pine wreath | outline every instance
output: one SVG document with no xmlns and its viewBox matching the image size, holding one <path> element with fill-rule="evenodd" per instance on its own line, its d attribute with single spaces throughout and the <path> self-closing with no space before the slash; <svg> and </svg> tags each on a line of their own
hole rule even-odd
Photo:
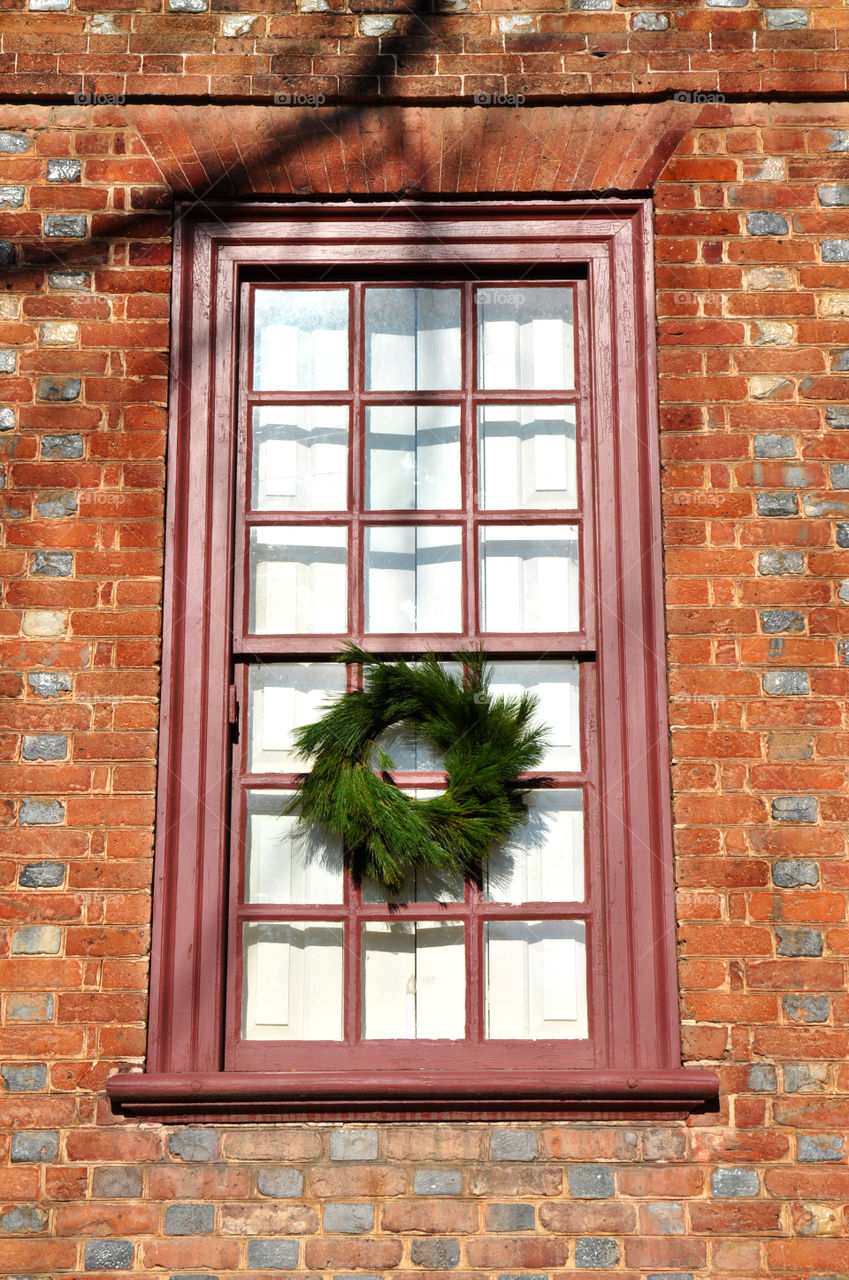
<svg viewBox="0 0 849 1280">
<path fill-rule="evenodd" d="M 364 688 L 338 697 L 316 722 L 302 728 L 295 737 L 299 751 L 313 760 L 312 772 L 305 774 L 287 812 L 298 814 L 301 824 L 317 823 L 342 839 L 346 864 L 358 883 L 368 877 L 393 890 L 400 887 L 408 870 L 430 869 L 443 874 L 457 873 L 479 884 L 489 855 L 527 815 L 525 797 L 530 785 L 516 779 L 539 764 L 546 744 L 546 728 L 532 723 L 538 699 L 527 692 L 516 698 L 492 697 L 484 651 L 463 651 L 453 656 L 464 668 L 458 680 L 432 652 L 413 663 L 377 658 L 352 644 L 339 660 L 364 664 Z M 448 778 L 446 791 L 422 801 L 402 792 L 388 774 L 394 763 L 378 743 L 383 732 L 396 725 L 411 728 L 442 757 Z"/>
</svg>

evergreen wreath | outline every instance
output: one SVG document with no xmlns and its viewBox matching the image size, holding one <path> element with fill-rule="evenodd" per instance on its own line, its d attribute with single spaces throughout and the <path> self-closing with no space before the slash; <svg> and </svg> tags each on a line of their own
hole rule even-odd
<svg viewBox="0 0 849 1280">
<path fill-rule="evenodd" d="M 313 760 L 312 772 L 301 776 L 299 789 L 286 812 L 297 814 L 301 825 L 315 822 L 342 839 L 346 865 L 358 884 L 366 877 L 397 891 L 409 870 L 428 869 L 444 874 L 457 873 L 479 885 L 489 853 L 527 816 L 525 797 L 531 786 L 547 785 L 548 779 L 519 783 L 517 777 L 539 765 L 546 743 L 547 728 L 532 723 L 538 699 L 527 692 L 517 698 L 493 697 L 489 690 L 489 673 L 483 651 L 463 651 L 452 656 L 464 669 L 458 680 L 432 652 L 413 663 L 377 658 L 351 644 L 338 660 L 364 665 L 364 690 L 346 693 L 329 705 L 319 720 L 297 731 L 297 749 Z M 389 775 L 394 763 L 378 742 L 383 733 L 396 725 L 411 728 L 442 757 L 448 780 L 446 792 L 421 801 L 402 792 Z"/>
</svg>

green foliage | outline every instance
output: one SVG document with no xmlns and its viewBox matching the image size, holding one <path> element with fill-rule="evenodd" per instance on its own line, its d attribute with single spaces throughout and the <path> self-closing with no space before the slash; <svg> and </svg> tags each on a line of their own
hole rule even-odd
<svg viewBox="0 0 849 1280">
<path fill-rule="evenodd" d="M 478 884 L 492 848 L 506 840 L 517 823 L 525 819 L 527 784 L 518 784 L 517 777 L 539 765 L 546 742 L 546 730 L 532 724 L 537 698 L 526 693 L 519 698 L 492 697 L 484 652 L 471 650 L 453 656 L 465 668 L 459 679 L 431 652 L 414 663 L 379 659 L 350 645 L 340 660 L 364 664 L 364 690 L 344 694 L 327 708 L 320 720 L 301 729 L 296 737 L 298 749 L 315 762 L 288 809 L 304 824 L 316 822 L 343 840 L 347 865 L 358 882 L 367 877 L 396 890 L 409 870 L 429 868 L 442 873 L 458 873 Z M 442 757 L 449 778 L 446 792 L 422 801 L 401 792 L 388 775 L 394 766 L 378 739 L 394 725 L 412 729 Z"/>
</svg>

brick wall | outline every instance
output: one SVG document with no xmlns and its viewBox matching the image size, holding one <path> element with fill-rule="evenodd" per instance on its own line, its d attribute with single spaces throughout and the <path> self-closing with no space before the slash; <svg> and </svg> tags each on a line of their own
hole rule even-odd
<svg viewBox="0 0 849 1280">
<path fill-rule="evenodd" d="M 849 1106 L 846 895 L 847 656 L 841 616 L 849 600 L 849 108 L 813 98 L 845 87 L 844 10 L 685 6 L 673 13 L 585 0 L 553 13 L 516 5 L 502 13 L 459 0 L 439 20 L 440 50 L 380 49 L 368 20 L 409 27 L 414 19 L 312 0 L 268 12 L 164 15 L 152 3 L 99 15 L 80 0 L 64 13 L 2 13 L 3 66 L 19 96 L 87 92 L 269 94 L 277 57 L 293 91 L 328 94 L 339 161 L 335 170 L 294 149 L 305 114 L 276 118 L 268 107 L 179 107 L 155 101 L 97 106 L 59 102 L 10 107 L 0 122 L 0 437 L 4 512 L 0 766 L 8 797 L 2 806 L 0 968 L 0 1273 L 18 1276 L 255 1274 L 548 1276 L 563 1269 L 601 1276 L 805 1280 L 849 1274 L 847 1131 Z M 144 1052 L 156 714 L 172 188 L 264 194 L 318 191 L 637 191 L 651 184 L 655 197 L 665 535 L 683 1031 L 687 1061 L 716 1066 L 723 1084 L 719 1111 L 674 1124 L 613 1123 L 168 1126 L 115 1119 L 102 1091 L 109 1073 L 139 1064 Z M 804 90 L 811 102 L 579 104 L 515 112 L 443 110 L 428 119 L 417 159 L 415 115 L 359 112 L 331 98 L 371 59 L 371 92 L 382 56 L 407 73 L 386 85 L 387 95 L 497 92 L 580 93 Z M 524 128 L 508 166 L 482 166 L 509 119 Z"/>
</svg>

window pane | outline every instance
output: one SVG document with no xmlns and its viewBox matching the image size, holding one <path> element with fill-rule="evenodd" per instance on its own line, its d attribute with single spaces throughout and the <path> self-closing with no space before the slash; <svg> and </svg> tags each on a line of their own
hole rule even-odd
<svg viewBox="0 0 849 1280">
<path fill-rule="evenodd" d="M 403 509 L 458 508 L 461 504 L 460 465 L 460 406 L 437 406 L 374 406 L 366 410 L 366 505 L 372 509 Z"/>
<path fill-rule="evenodd" d="M 260 390 L 339 390 L 348 388 L 348 290 L 258 289 L 254 296 L 254 387 Z"/>
<path fill-rule="evenodd" d="M 367 528 L 365 534 L 365 631 L 373 633 L 456 632 L 461 631 L 461 529 L 455 526 L 406 526 L 402 527 Z"/>
<path fill-rule="evenodd" d="M 465 963 L 464 926 L 459 923 L 402 921 L 387 924 L 373 923 L 363 925 L 363 1034 L 365 1038 L 410 1039 L 462 1039 L 465 1033 Z"/>
<path fill-rule="evenodd" d="M 252 450 L 252 505 L 254 510 L 345 510 L 347 504 L 348 410 L 343 406 L 291 406 L 260 407 L 254 411 Z"/>
<path fill-rule="evenodd" d="M 572 507 L 577 505 L 576 432 L 576 411 L 568 406 L 481 406 L 478 411 L 479 505 L 485 509 Z"/>
<path fill-rule="evenodd" d="M 243 1039 L 342 1040 L 343 974 L 343 925 L 336 923 L 248 923 L 244 927 Z"/>
<path fill-rule="evenodd" d="M 368 288 L 365 297 L 366 388 L 370 390 L 430 390 L 459 388 L 461 384 L 460 290 L 452 289 L 422 288 Z"/>
<path fill-rule="evenodd" d="M 347 531 L 343 528 L 324 526 L 301 526 L 281 528 L 252 528 L 251 533 L 251 631 L 260 634 L 344 633 L 347 628 Z"/>
<path fill-rule="evenodd" d="M 539 1039 L 584 1038 L 588 1032 L 587 1010 L 585 925 L 575 921 L 529 921 L 493 921 L 485 926 L 486 1036 L 493 1039 Z"/>
<path fill-rule="evenodd" d="M 342 903 L 343 896 L 342 846 L 339 840 L 312 824 L 305 829 L 298 829 L 297 819 L 283 812 L 293 792 L 279 791 L 250 791 L 247 798 L 246 865 L 245 901 L 264 903 Z"/>
<path fill-rule="evenodd" d="M 574 387 L 574 351 L 572 290 L 568 288 L 524 286 L 520 288 L 479 288 L 476 295 L 478 324 L 479 386 L 488 389 L 557 390 Z"/>
<path fill-rule="evenodd" d="M 294 730 L 318 720 L 329 697 L 344 692 L 346 687 L 346 670 L 340 663 L 286 664 L 269 664 L 251 667 L 249 676 L 248 737 L 248 769 L 253 773 L 291 772 L 306 769 L 308 762 L 293 749 Z"/>
<path fill-rule="evenodd" d="M 538 700 L 537 721 L 548 726 L 548 746 L 539 768 L 543 770 L 574 771 L 581 768 L 580 731 L 579 666 L 576 662 L 538 661 L 520 661 L 516 662 L 492 662 L 491 692 L 505 696 L 519 696 L 526 690 L 535 694 Z"/>
<path fill-rule="evenodd" d="M 483 631 L 498 632 L 519 632 L 576 631 L 580 625 L 577 527 L 568 525 L 484 526 L 480 532 L 481 625 Z"/>
<path fill-rule="evenodd" d="M 529 813 L 528 822 L 515 833 L 508 845 L 494 852 L 486 867 L 485 895 L 487 900 L 506 903 L 582 901 L 584 894 L 584 850 L 582 792 L 571 790 L 533 791 L 527 798 Z"/>
</svg>

